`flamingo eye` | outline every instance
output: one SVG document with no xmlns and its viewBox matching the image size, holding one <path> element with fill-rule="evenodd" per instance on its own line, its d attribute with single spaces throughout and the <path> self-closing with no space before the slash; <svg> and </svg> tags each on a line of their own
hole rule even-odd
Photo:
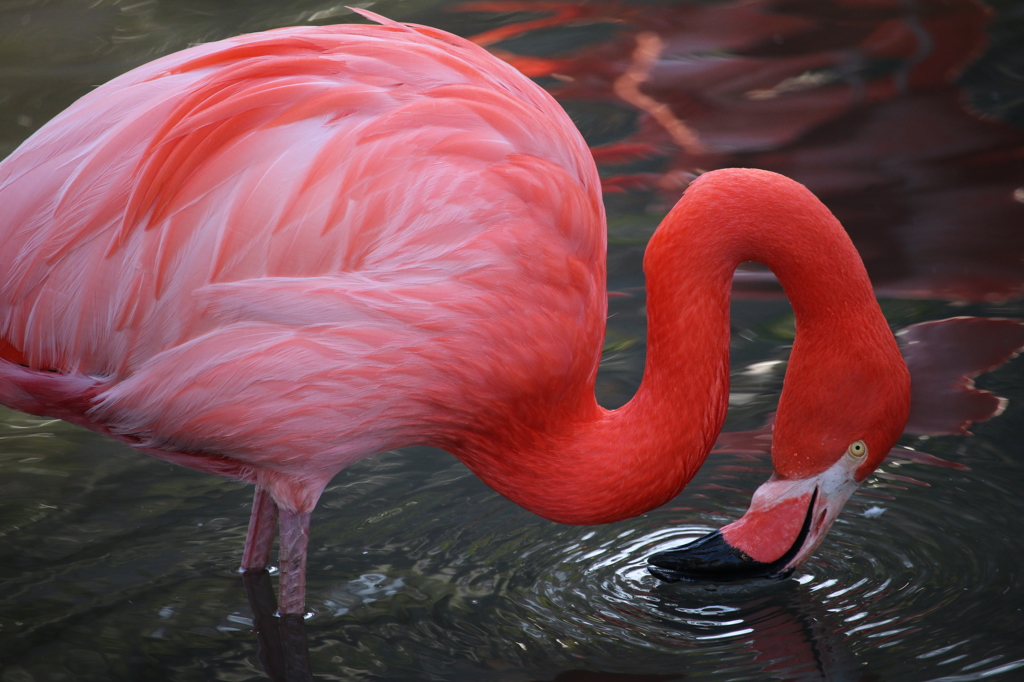
<svg viewBox="0 0 1024 682">
<path fill-rule="evenodd" d="M 867 453 L 867 447 L 864 441 L 858 440 L 851 444 L 848 448 L 846 454 L 848 457 L 856 461 L 862 460 Z"/>
</svg>

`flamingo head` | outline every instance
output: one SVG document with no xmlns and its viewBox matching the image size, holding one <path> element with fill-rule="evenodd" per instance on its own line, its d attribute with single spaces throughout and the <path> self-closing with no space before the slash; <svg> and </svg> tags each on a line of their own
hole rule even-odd
<svg viewBox="0 0 1024 682">
<path fill-rule="evenodd" d="M 736 522 L 680 548 L 651 555 L 649 570 L 664 581 L 701 580 L 727 581 L 753 577 L 785 577 L 816 550 L 844 505 L 863 480 L 879 466 L 901 434 L 910 411 L 910 376 L 887 327 L 883 335 L 827 353 L 825 348 L 813 348 L 814 339 L 801 347 L 799 336 L 791 357 L 773 431 L 772 456 L 774 473 L 755 491 L 748 511 Z"/>
</svg>

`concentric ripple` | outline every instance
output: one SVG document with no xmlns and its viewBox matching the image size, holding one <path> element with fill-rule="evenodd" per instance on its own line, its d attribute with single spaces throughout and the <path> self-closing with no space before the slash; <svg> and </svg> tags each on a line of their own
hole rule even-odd
<svg viewBox="0 0 1024 682">
<path fill-rule="evenodd" d="M 1003 607 L 988 596 L 1013 589 L 1015 536 L 979 527 L 996 519 L 1020 533 L 1024 511 L 1020 502 L 995 513 L 983 497 L 965 500 L 960 488 L 1000 487 L 976 470 L 961 472 L 904 461 L 891 461 L 856 494 L 815 556 L 786 580 L 758 580 L 720 585 L 659 582 L 645 570 L 649 554 L 687 543 L 741 515 L 752 490 L 768 475 L 767 464 L 745 455 L 717 455 L 683 495 L 668 506 L 628 522 L 601 527 L 558 527 L 525 513 L 486 489 L 456 464 L 439 467 L 428 484 L 388 515 L 372 515 L 345 533 L 357 543 L 346 550 L 337 545 L 313 561 L 313 594 L 349 595 L 343 618 L 328 597 L 310 625 L 316 636 L 330 637 L 346 662 L 369 649 L 376 652 L 362 672 L 400 677 L 400 669 L 379 664 L 416 650 L 419 665 L 439 672 L 465 661 L 466 651 L 501 668 L 568 670 L 585 660 L 587 669 L 657 673 L 701 670 L 713 679 L 764 679 L 765 675 L 839 677 L 881 669 L 914 679 L 980 679 L 1024 667 L 1024 653 L 1013 636 L 1020 599 L 1012 594 Z M 325 587 L 328 577 L 314 567 L 323 561 L 335 572 L 340 564 L 362 567 L 348 582 Z M 408 469 L 395 457 L 373 465 L 389 487 L 402 485 L 387 469 Z M 346 642 L 339 632 L 354 632 L 353 618 L 368 630 Z M 982 599 L 987 605 L 984 615 L 973 606 Z"/>
</svg>

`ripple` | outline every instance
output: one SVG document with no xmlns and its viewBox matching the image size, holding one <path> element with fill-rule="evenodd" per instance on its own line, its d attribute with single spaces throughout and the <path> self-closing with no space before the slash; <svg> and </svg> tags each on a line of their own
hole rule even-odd
<svg viewBox="0 0 1024 682">
<path fill-rule="evenodd" d="M 752 490 L 767 476 L 764 463 L 738 455 L 717 457 L 684 494 L 673 503 L 640 518 L 609 526 L 587 528 L 552 525 L 515 508 L 454 466 L 437 474 L 447 486 L 413 498 L 395 513 L 357 531 L 366 541 L 358 576 L 377 575 L 375 584 L 398 587 L 367 602 L 354 599 L 340 621 L 325 607 L 318 623 L 326 630 L 354 620 L 380 636 L 358 641 L 363 649 L 371 640 L 380 660 L 393 660 L 401 651 L 418 650 L 437 671 L 456 664 L 466 653 L 516 668 L 533 669 L 542 661 L 553 670 L 570 668 L 583 659 L 593 669 L 657 673 L 705 671 L 709 679 L 757 680 L 767 675 L 840 677 L 883 669 L 905 679 L 977 674 L 986 670 L 1005 671 L 1017 661 L 1005 632 L 1012 631 L 1015 608 L 998 609 L 993 620 L 1008 630 L 986 641 L 986 624 L 975 603 L 1012 585 L 1015 536 L 980 532 L 978 525 L 993 519 L 992 509 L 971 509 L 957 485 L 946 479 L 984 475 L 907 463 L 891 463 L 856 494 L 817 553 L 788 580 L 756 580 L 720 585 L 664 584 L 647 573 L 646 560 L 649 554 L 685 544 L 740 516 Z M 1021 526 L 1020 503 L 1002 512 L 1009 527 Z M 933 653 L 961 639 L 963 655 Z M 963 621 L 950 614 L 973 616 L 968 637 L 960 636 Z M 351 587 L 341 587 L 341 594 L 357 594 Z M 962 482 L 975 488 L 980 480 Z"/>
</svg>

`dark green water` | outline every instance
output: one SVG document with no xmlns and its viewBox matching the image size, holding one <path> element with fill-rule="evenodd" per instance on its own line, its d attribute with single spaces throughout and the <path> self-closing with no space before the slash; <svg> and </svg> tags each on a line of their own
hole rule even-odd
<svg viewBox="0 0 1024 682">
<path fill-rule="evenodd" d="M 494 493 L 446 453 L 426 449 L 380 454 L 339 474 L 314 513 L 309 558 L 306 632 L 311 668 L 318 679 L 651 682 L 658 680 L 1024 680 L 1024 361 L 1018 358 L 978 378 L 976 384 L 1009 400 L 1003 414 L 973 426 L 974 435 L 906 435 L 901 443 L 968 468 L 956 469 L 894 456 L 855 495 L 814 557 L 788 580 L 715 586 L 660 585 L 644 568 L 646 556 L 736 519 L 771 469 L 767 456 L 751 452 L 718 452 L 677 500 L 637 519 L 600 527 L 558 526 L 531 515 Z M 1024 87 L 994 76 L 1021 62 L 1011 40 L 1021 14 L 1009 4 L 987 20 L 988 47 L 971 49 L 972 3 L 833 4 L 755 3 L 779 16 L 817 21 L 821 31 L 795 35 L 791 51 L 767 46 L 787 43 L 723 10 L 701 25 L 692 7 L 729 9 L 729 3 L 644 3 L 586 6 L 593 14 L 522 32 L 493 47 L 520 55 L 586 59 L 562 65 L 574 78 L 537 77 L 560 97 L 593 145 L 638 139 L 655 149 L 602 168 L 603 175 L 647 179 L 610 195 L 609 288 L 630 296 L 611 299 L 608 342 L 597 392 L 606 406 L 623 404 L 639 383 L 644 354 L 642 249 L 673 191 L 649 179 L 717 165 L 758 165 L 791 173 L 820 193 L 846 224 L 864 255 L 893 329 L 960 314 L 1024 320 L 1021 205 L 1012 190 L 1024 185 L 1024 135 L 1014 126 Z M 0 410 L 0 681 L 99 680 L 264 680 L 246 591 L 237 572 L 252 493 L 243 485 L 166 464 L 68 424 Z M 290 24 L 351 20 L 341 2 L 114 1 L 0 1 L 0 153 L 4 154 L 91 87 L 139 64 L 192 43 Z M 666 36 L 662 79 L 649 93 L 689 88 L 671 69 L 735 53 L 772 61 L 823 53 L 827 58 L 775 76 L 777 82 L 807 74 L 850 87 L 844 104 L 814 118 L 803 103 L 779 118 L 792 129 L 783 136 L 766 111 L 748 111 L 744 120 L 712 81 L 689 105 L 672 105 L 712 147 L 702 155 L 677 156 L 634 108 L 606 93 L 641 28 Z M 768 294 L 743 293 L 734 304 L 732 412 L 727 430 L 758 429 L 774 409 L 792 336 L 792 313 L 767 284 Z M 454 3 L 398 1 L 367 5 L 395 19 L 428 23 L 468 36 L 545 14 L 520 11 L 532 3 L 504 4 L 495 12 L 454 12 Z M 884 26 L 918 36 L 906 53 L 865 48 Z M 728 50 L 697 44 L 711 34 L 739 35 Z M 960 50 L 969 66 L 934 62 L 941 49 Z M 916 126 L 898 128 L 910 106 Z M 914 80 L 929 64 L 942 74 Z M 990 119 L 961 106 L 974 101 Z"/>
</svg>

